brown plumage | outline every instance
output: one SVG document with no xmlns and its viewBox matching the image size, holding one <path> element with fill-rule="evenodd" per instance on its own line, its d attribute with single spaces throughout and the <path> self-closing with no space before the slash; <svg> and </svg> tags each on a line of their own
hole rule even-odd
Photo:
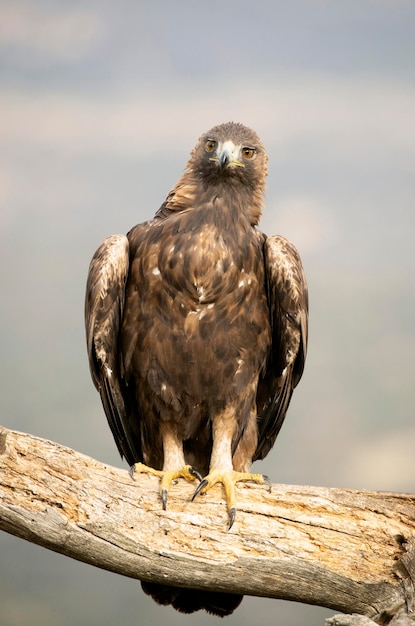
<svg viewBox="0 0 415 626">
<path fill-rule="evenodd" d="M 294 389 L 302 376 L 307 344 L 308 298 L 305 278 L 297 250 L 281 236 L 267 237 L 256 228 L 261 215 L 268 157 L 256 133 L 240 124 L 228 123 L 212 128 L 198 140 L 184 173 L 152 220 L 134 227 L 126 236 L 116 235 L 105 240 L 92 259 L 88 277 L 85 312 L 88 350 L 92 379 L 99 392 L 118 449 L 135 471 L 149 471 L 161 476 L 161 497 L 165 508 L 170 482 L 180 476 L 192 481 L 199 474 L 204 477 L 195 494 L 206 492 L 216 481 L 224 484 L 232 526 L 235 515 L 235 483 L 241 480 L 265 481 L 261 475 L 248 473 L 252 462 L 264 458 L 272 447 L 283 422 Z M 201 608 L 220 616 L 232 613 L 243 596 L 181 589 L 142 582 L 144 590 L 161 604 L 170 604 L 186 614 Z"/>
</svg>

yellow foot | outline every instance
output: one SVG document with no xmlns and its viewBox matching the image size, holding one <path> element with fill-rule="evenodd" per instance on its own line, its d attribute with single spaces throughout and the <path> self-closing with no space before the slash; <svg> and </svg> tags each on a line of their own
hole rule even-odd
<svg viewBox="0 0 415 626">
<path fill-rule="evenodd" d="M 189 465 L 186 465 L 178 470 L 157 470 L 142 463 L 137 463 L 130 467 L 130 474 L 133 479 L 135 473 L 146 473 L 161 478 L 160 489 L 160 493 L 162 500 L 163 509 L 166 510 L 167 504 L 167 495 L 172 482 L 179 478 L 183 478 L 189 481 L 195 480 L 197 478 L 200 482 L 202 478 L 198 471 Z"/>
<path fill-rule="evenodd" d="M 221 470 L 215 469 L 210 471 L 208 475 L 201 481 L 194 493 L 192 498 L 192 502 L 198 494 L 204 494 L 216 484 L 220 482 L 224 485 L 229 514 L 230 518 L 229 529 L 231 528 L 235 520 L 236 514 L 236 503 L 235 486 L 237 482 L 246 482 L 251 481 L 260 484 L 266 484 L 271 491 L 271 484 L 270 480 L 267 476 L 260 474 L 255 474 L 233 471 L 235 470 Z"/>
</svg>

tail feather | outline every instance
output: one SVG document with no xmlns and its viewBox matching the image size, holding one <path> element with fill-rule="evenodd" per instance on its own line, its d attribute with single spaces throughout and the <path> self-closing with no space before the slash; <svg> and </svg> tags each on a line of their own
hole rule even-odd
<svg viewBox="0 0 415 626">
<path fill-rule="evenodd" d="M 229 615 L 237 608 L 243 599 L 243 595 L 214 592 L 210 592 L 198 590 L 180 588 L 145 582 L 141 582 L 142 587 L 144 592 L 155 600 L 159 605 L 171 605 L 178 611 L 182 613 L 189 614 L 199 610 L 205 610 L 210 614 L 222 617 Z"/>
</svg>

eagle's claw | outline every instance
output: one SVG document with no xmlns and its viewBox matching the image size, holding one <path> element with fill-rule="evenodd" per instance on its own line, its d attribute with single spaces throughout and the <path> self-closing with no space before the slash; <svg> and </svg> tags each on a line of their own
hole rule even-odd
<svg viewBox="0 0 415 626">
<path fill-rule="evenodd" d="M 162 506 L 163 510 L 166 510 L 167 508 L 167 496 L 168 492 L 167 489 L 161 489 Z"/>
<path fill-rule="evenodd" d="M 224 485 L 229 514 L 229 530 L 235 521 L 236 513 L 236 503 L 235 486 L 237 482 L 243 482 L 252 481 L 261 484 L 266 484 L 271 491 L 271 482 L 269 478 L 261 474 L 253 474 L 231 470 L 211 470 L 207 476 L 202 480 L 196 489 L 192 497 L 192 501 L 200 494 L 204 494 L 213 487 L 216 483 L 220 482 Z"/>
<path fill-rule="evenodd" d="M 160 492 L 163 510 L 166 510 L 167 506 L 167 498 L 169 489 L 173 481 L 179 478 L 183 478 L 189 481 L 193 481 L 195 478 L 201 481 L 202 477 L 199 472 L 190 465 L 186 465 L 178 470 L 157 470 L 142 463 L 136 463 L 130 467 L 130 474 L 133 479 L 135 473 L 146 473 L 161 478 L 160 488 Z"/>
<path fill-rule="evenodd" d="M 196 478 L 201 482 L 202 480 L 202 476 L 196 469 L 191 466 L 187 466 L 190 474 Z"/>
<path fill-rule="evenodd" d="M 204 488 L 209 484 L 209 481 L 205 479 L 200 478 L 201 482 L 200 483 L 196 489 L 191 499 L 193 502 L 197 495 L 199 495 Z"/>
<path fill-rule="evenodd" d="M 229 523 L 228 530 L 230 530 L 233 525 L 234 522 L 236 517 L 236 509 L 237 508 L 233 507 L 229 510 Z"/>
</svg>

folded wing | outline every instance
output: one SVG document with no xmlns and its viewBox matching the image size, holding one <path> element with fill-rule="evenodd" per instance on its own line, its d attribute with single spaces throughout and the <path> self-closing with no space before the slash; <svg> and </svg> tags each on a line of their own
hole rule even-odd
<svg viewBox="0 0 415 626">
<path fill-rule="evenodd" d="M 257 396 L 258 426 L 259 432 L 258 444 L 253 460 L 262 459 L 266 456 L 272 447 L 283 423 L 294 389 L 300 380 L 303 372 L 307 348 L 308 320 L 308 294 L 306 281 L 300 257 L 295 247 L 286 239 L 280 236 L 266 238 L 264 246 L 264 257 L 272 332 L 272 348 L 265 372 L 259 382 Z"/>
<path fill-rule="evenodd" d="M 127 237 L 123 235 L 113 235 L 104 241 L 93 256 L 90 264 L 87 282 L 85 305 L 85 318 L 87 345 L 90 369 L 93 382 L 100 394 L 108 422 L 120 453 L 130 465 L 143 459 L 139 445 L 140 437 L 133 437 L 131 429 L 129 394 L 123 375 L 119 341 L 125 297 L 125 288 L 129 270 L 129 245 Z"/>
</svg>

